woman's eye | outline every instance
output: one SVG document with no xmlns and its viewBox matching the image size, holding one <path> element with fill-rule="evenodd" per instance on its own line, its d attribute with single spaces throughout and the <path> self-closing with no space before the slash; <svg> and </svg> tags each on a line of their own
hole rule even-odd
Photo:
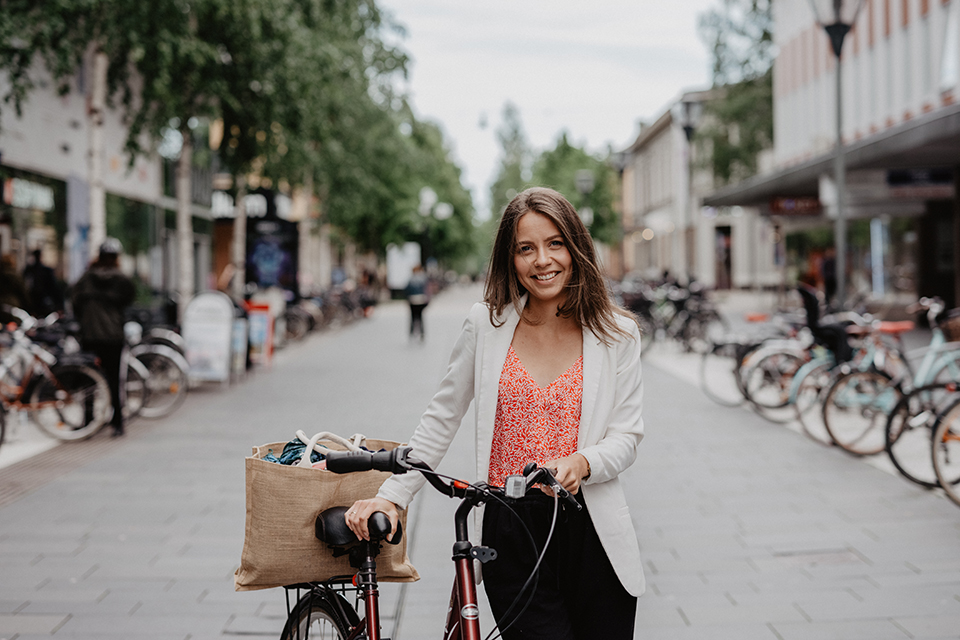
<svg viewBox="0 0 960 640">
<path fill-rule="evenodd" d="M 520 246 L 518 250 L 519 253 L 528 253 L 533 249 L 529 246 Z"/>
<path fill-rule="evenodd" d="M 551 246 L 557 247 L 559 246 L 563 246 L 563 242 L 559 240 L 556 240 L 551 242 Z"/>
</svg>

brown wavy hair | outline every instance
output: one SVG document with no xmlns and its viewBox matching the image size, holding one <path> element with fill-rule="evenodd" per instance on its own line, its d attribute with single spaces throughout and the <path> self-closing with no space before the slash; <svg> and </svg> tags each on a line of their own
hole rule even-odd
<svg viewBox="0 0 960 640">
<path fill-rule="evenodd" d="M 528 292 L 520 283 L 514 265 L 514 259 L 517 249 L 517 228 L 520 217 L 529 212 L 535 212 L 548 218 L 560 231 L 572 259 L 572 274 L 567 286 L 567 297 L 558 310 L 558 316 L 575 318 L 581 326 L 587 328 L 607 345 L 617 336 L 628 335 L 617 323 L 616 314 L 629 315 L 611 301 L 600 269 L 591 236 L 571 204 L 557 191 L 547 188 L 534 187 L 519 193 L 507 206 L 501 218 L 492 249 L 489 271 L 484 290 L 484 300 L 489 309 L 491 324 L 501 326 L 504 322 L 498 321 L 507 305 L 513 304 L 520 313 L 520 298 Z"/>
</svg>

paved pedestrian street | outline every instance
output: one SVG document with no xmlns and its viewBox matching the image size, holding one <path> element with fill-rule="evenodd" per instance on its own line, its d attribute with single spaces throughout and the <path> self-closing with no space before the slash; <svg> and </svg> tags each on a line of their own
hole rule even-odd
<svg viewBox="0 0 960 640">
<path fill-rule="evenodd" d="M 244 530 L 244 459 L 254 445 L 291 439 L 298 429 L 403 440 L 410 434 L 444 370 L 447 357 L 471 303 L 480 298 L 479 286 L 451 289 L 435 298 L 425 312 L 426 341 L 410 342 L 407 336 L 408 310 L 402 302 L 381 304 L 372 317 L 338 330 L 313 335 L 280 351 L 269 369 L 257 370 L 232 387 L 209 386 L 192 391 L 183 407 L 167 419 L 132 423 L 126 438 L 111 440 L 103 433 L 89 442 L 61 445 L 0 469 L 0 639 L 66 638 L 79 640 L 279 637 L 287 610 L 282 589 L 235 593 L 232 575 L 239 562 Z M 715 406 L 691 382 L 691 360 L 657 344 L 647 356 L 644 369 L 646 435 L 636 464 L 623 477 L 644 558 L 648 588 L 639 605 L 636 638 L 671 640 L 867 640 L 960 638 L 960 509 L 944 498 L 742 409 Z M 382 584 L 384 636 L 399 640 L 441 637 L 453 569 L 450 557 L 455 503 L 426 487 L 412 506 L 408 524 L 409 552 L 423 579 L 415 584 Z M 441 470 L 462 476 L 472 468 L 472 418 L 469 414 Z"/>
</svg>

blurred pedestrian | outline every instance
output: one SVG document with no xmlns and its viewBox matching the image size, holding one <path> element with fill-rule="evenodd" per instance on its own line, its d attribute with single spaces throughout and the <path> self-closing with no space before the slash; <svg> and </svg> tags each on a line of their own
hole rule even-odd
<svg viewBox="0 0 960 640">
<path fill-rule="evenodd" d="M 30 313 L 37 317 L 43 317 L 55 312 L 63 311 L 64 305 L 64 298 L 62 289 L 53 269 L 42 262 L 42 253 L 39 248 L 32 252 L 32 262 L 24 269 L 23 280 L 29 294 L 31 303 Z"/>
<path fill-rule="evenodd" d="M 73 309 L 80 326 L 81 343 L 84 349 L 97 355 L 110 388 L 113 411 L 112 423 L 114 436 L 121 436 L 124 432 L 123 407 L 121 392 L 121 360 L 125 338 L 124 333 L 125 311 L 133 302 L 135 295 L 134 283 L 119 269 L 119 257 L 122 252 L 122 244 L 116 238 L 107 238 L 100 247 L 99 256 L 75 285 L 72 292 Z"/>
<path fill-rule="evenodd" d="M 477 479 L 502 487 L 507 476 L 520 474 L 529 461 L 554 470 L 561 485 L 576 496 L 584 510 L 564 508 L 553 529 L 554 498 L 532 491 L 509 507 L 490 501 L 482 514 L 482 544 L 496 549 L 499 557 L 483 566 L 483 582 L 503 639 L 625 640 L 633 637 L 637 600 L 645 586 L 639 548 L 619 475 L 634 462 L 643 433 L 640 340 L 637 322 L 610 299 L 590 235 L 571 204 L 552 189 L 531 188 L 516 196 L 504 210 L 495 239 L 483 303 L 476 304 L 468 316 L 439 389 L 409 441 L 414 455 L 436 469 L 472 404 L 476 415 Z M 397 509 L 407 507 L 424 480 L 416 474 L 389 477 L 374 499 L 357 501 L 346 514 L 347 525 L 359 536 L 368 540 L 367 519 L 375 510 L 386 513 L 396 529 Z M 531 532 L 540 551 L 551 531 L 553 536 L 540 564 L 528 540 Z M 539 579 L 531 595 L 525 583 L 539 565 Z"/>
<path fill-rule="evenodd" d="M 410 323 L 409 334 L 412 339 L 416 334 L 422 342 L 425 338 L 423 319 L 423 312 L 429 303 L 428 286 L 428 278 L 421 265 L 417 263 L 414 267 L 409 283 L 406 288 L 406 295 L 410 310 Z"/>
<path fill-rule="evenodd" d="M 17 308 L 27 311 L 30 305 L 29 296 L 22 278 L 17 271 L 14 256 L 10 254 L 5 254 L 0 259 L 0 322 L 4 323 L 16 321 L 16 317 L 5 310 L 4 306 Z"/>
</svg>

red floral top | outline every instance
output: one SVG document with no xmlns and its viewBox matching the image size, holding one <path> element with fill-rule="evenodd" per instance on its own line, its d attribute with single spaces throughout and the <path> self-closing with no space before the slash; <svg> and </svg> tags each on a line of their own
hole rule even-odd
<svg viewBox="0 0 960 640">
<path fill-rule="evenodd" d="M 522 473 L 523 467 L 531 461 L 540 464 L 575 453 L 577 448 L 583 386 L 583 360 L 582 356 L 556 380 L 545 388 L 540 388 L 525 370 L 511 345 L 501 374 L 488 481 L 491 485 L 504 487 L 506 476 Z"/>
</svg>

